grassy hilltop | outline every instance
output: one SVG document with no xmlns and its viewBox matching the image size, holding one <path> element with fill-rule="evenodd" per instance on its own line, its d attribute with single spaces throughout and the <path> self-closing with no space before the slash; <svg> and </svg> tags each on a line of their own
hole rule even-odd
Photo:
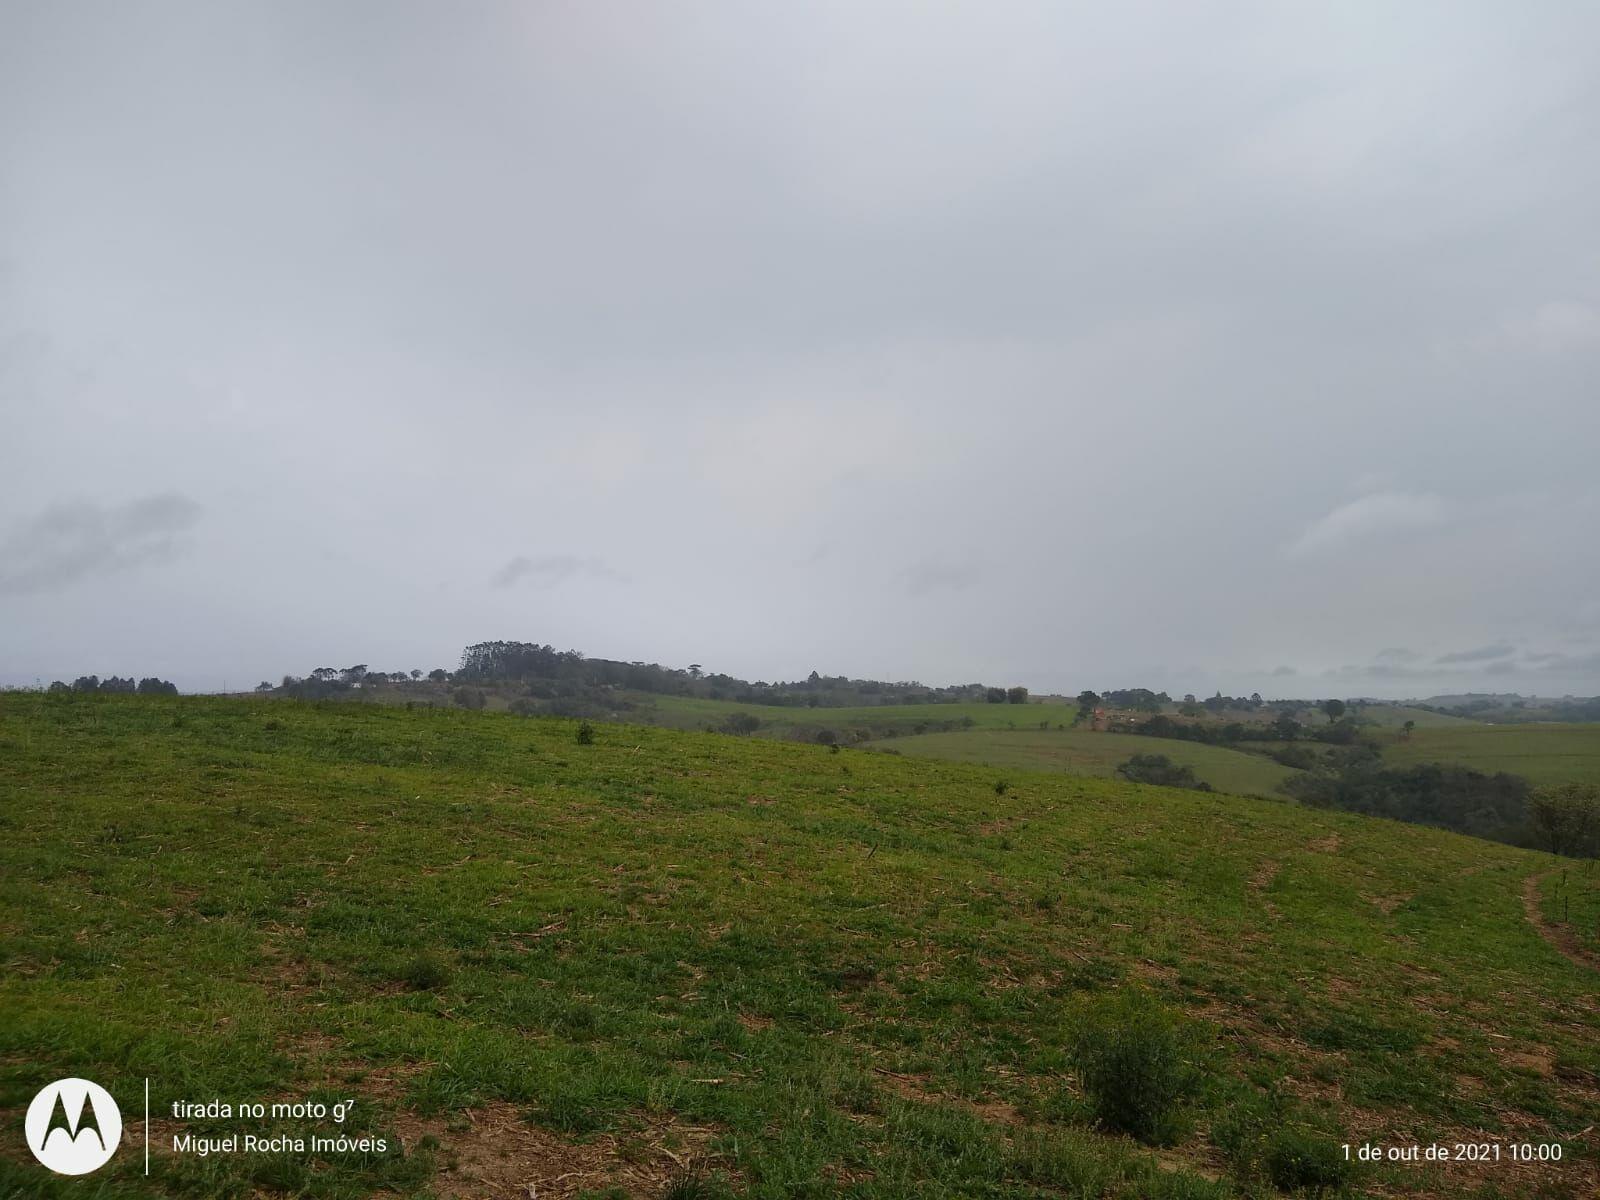
<svg viewBox="0 0 1600 1200">
<path fill-rule="evenodd" d="M 1562 1143 L 1562 1162 L 1381 1165 L 1345 1182 L 1357 1194 L 1587 1198 L 1599 1183 L 1594 1125 L 1600 1121 L 1600 980 L 1561 913 L 1589 919 L 1595 896 L 1582 866 L 1453 834 L 1260 801 L 1052 774 L 975 766 L 667 729 L 603 725 L 582 745 L 574 721 L 365 705 L 128 697 L 0 696 L 0 1107 L 5 1110 L 0 1196 L 497 1196 L 1210 1197 L 1279 1195 L 1277 1184 L 1314 1182 L 1339 1143 Z M 146 1075 L 158 1115 L 179 1099 L 358 1098 L 349 1129 L 389 1138 L 384 1154 L 176 1158 L 164 1149 L 181 1122 L 157 1121 L 150 1179 L 128 1150 L 88 1181 L 49 1178 L 20 1144 L 21 1111 L 42 1081 L 75 1073 L 111 1087 L 136 1133 Z M 1151 1007 L 1182 1030 L 1200 1081 L 1162 1149 L 1098 1127 L 1078 1049 L 1083 1028 Z"/>
</svg>

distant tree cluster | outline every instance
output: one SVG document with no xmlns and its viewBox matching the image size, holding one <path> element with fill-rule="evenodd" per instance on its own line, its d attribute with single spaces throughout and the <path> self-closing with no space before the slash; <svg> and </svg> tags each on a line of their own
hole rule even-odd
<svg viewBox="0 0 1600 1200">
<path fill-rule="evenodd" d="M 1107 690 L 1100 699 L 1107 707 L 1152 713 L 1161 713 L 1165 705 L 1171 703 L 1171 697 L 1165 692 L 1154 692 L 1144 688 Z"/>
<path fill-rule="evenodd" d="M 986 689 L 977 683 L 936 689 L 917 682 L 890 682 L 825 676 L 813 670 L 804 680 L 785 682 L 746 681 L 720 672 L 707 673 L 702 664 L 692 663 L 686 668 L 669 668 L 658 664 L 591 658 L 576 650 L 559 651 L 547 644 L 488 640 L 465 647 L 454 679 L 479 685 L 519 684 L 536 698 L 581 698 L 604 705 L 610 693 L 629 691 L 676 696 L 689 696 L 772 706 L 820 708 L 890 704 L 951 703 L 986 698 Z M 1026 703 L 1027 689 L 988 689 L 999 694 L 997 702 Z"/>
<path fill-rule="evenodd" d="M 1029 697 L 1029 691 L 1026 687 L 1016 686 L 1011 688 L 989 687 L 984 690 L 984 698 L 988 703 L 1001 704 L 1027 704 Z"/>
<path fill-rule="evenodd" d="M 369 692 L 397 686 L 419 684 L 424 677 L 420 669 L 389 671 L 376 670 L 363 663 L 342 668 L 318 667 L 304 676 L 284 675 L 277 688 L 265 680 L 255 688 L 260 693 L 278 692 L 291 698 L 306 700 L 319 700 L 344 693 Z M 432 683 L 440 686 L 450 680 L 449 672 L 436 668 L 425 677 Z"/>
<path fill-rule="evenodd" d="M 141 678 L 136 682 L 133 678 L 109 677 L 103 680 L 94 675 L 79 676 L 71 685 L 59 680 L 53 681 L 47 690 L 52 693 L 61 693 L 65 692 L 158 695 L 178 695 L 176 684 L 154 677 Z"/>
<path fill-rule="evenodd" d="M 1600 858 L 1600 787 L 1593 784 L 1570 783 L 1538 790 L 1530 801 L 1530 816 L 1541 846 L 1555 854 L 1575 857 Z"/>
<path fill-rule="evenodd" d="M 1404 768 L 1384 768 L 1377 754 L 1353 753 L 1329 768 L 1304 772 L 1281 785 L 1284 792 L 1304 804 L 1366 814 L 1443 828 L 1518 845 L 1534 845 L 1538 837 L 1529 819 L 1533 791 L 1526 778 L 1506 773 L 1487 774 L 1463 767 L 1425 764 Z"/>
<path fill-rule="evenodd" d="M 1213 792 L 1212 785 L 1198 779 L 1192 767 L 1175 763 L 1166 756 L 1159 754 L 1136 754 L 1116 768 L 1119 775 L 1132 782 Z"/>
</svg>

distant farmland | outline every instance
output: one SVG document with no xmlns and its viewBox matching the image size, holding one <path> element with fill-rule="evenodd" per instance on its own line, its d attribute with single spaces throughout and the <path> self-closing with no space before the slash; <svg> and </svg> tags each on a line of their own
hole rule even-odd
<svg viewBox="0 0 1600 1200">
<path fill-rule="evenodd" d="M 1400 766 L 1431 762 L 1464 766 L 1486 772 L 1503 771 L 1521 775 L 1536 784 L 1600 781 L 1600 724 L 1536 724 L 1496 725 L 1466 723 L 1416 730 L 1408 740 L 1397 740 L 1383 749 L 1386 760 Z"/>
<path fill-rule="evenodd" d="M 1437 727 L 1456 728 L 1477 726 L 1477 722 L 1467 718 L 1404 705 L 1356 705 L 1353 714 L 1359 721 L 1387 728 L 1399 729 L 1407 720 L 1414 722 L 1416 729 Z"/>
<path fill-rule="evenodd" d="M 842 733 L 859 728 L 910 735 L 949 723 L 970 721 L 974 729 L 1037 729 L 1042 722 L 1052 727 L 1071 726 L 1077 715 L 1077 706 L 1057 703 L 993 704 L 984 702 L 831 707 L 776 706 L 672 696 L 640 694 L 644 710 L 628 717 L 667 727 L 697 729 L 718 724 L 732 714 L 745 713 L 761 719 L 769 732 L 788 733 L 830 729 Z"/>
<path fill-rule="evenodd" d="M 1101 733 L 1070 727 L 1065 730 L 1023 730 L 983 729 L 902 737 L 875 744 L 873 748 L 899 751 L 903 754 L 1014 769 L 1061 771 L 1076 776 L 1113 777 L 1117 766 L 1135 754 L 1163 754 L 1176 763 L 1192 767 L 1198 777 L 1220 791 L 1248 795 L 1272 795 L 1283 780 L 1298 773 L 1264 757 L 1199 743 L 1129 734 Z"/>
</svg>

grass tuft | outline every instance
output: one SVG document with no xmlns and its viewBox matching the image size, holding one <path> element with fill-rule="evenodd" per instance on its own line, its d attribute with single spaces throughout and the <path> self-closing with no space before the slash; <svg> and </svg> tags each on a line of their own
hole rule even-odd
<svg viewBox="0 0 1600 1200">
<path fill-rule="evenodd" d="M 430 952 L 423 952 L 407 960 L 401 967 L 397 975 L 398 980 L 414 991 L 434 991 L 444 988 L 450 983 L 452 976 L 449 966 L 438 956 Z"/>
</svg>

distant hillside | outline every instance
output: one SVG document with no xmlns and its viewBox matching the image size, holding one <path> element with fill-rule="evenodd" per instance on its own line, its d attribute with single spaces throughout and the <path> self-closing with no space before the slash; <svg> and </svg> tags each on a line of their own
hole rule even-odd
<svg viewBox="0 0 1600 1200">
<path fill-rule="evenodd" d="M 1363 703 L 1352 706 L 1356 720 L 1365 723 L 1369 723 L 1385 729 L 1398 729 L 1409 721 L 1417 728 L 1464 725 L 1474 723 L 1472 718 L 1447 712 L 1442 712 L 1411 705 L 1383 703 Z"/>
<path fill-rule="evenodd" d="M 1071 728 L 1052 729 L 977 729 L 960 732 L 932 733 L 870 743 L 870 748 L 903 754 L 985 765 L 1008 770 L 1055 770 L 1077 775 L 1115 779 L 1118 767 L 1135 755 L 1162 754 L 1178 765 L 1192 767 L 1197 778 L 1221 792 L 1272 797 L 1285 780 L 1300 773 L 1263 757 L 1227 748 L 1184 741 Z"/>
<path fill-rule="evenodd" d="M 1487 725 L 1475 724 L 1419 729 L 1409 738 L 1384 747 L 1384 758 L 1400 764 L 1434 762 L 1463 766 L 1486 772 L 1502 771 L 1525 777 L 1537 785 L 1573 782 L 1600 784 L 1600 724 L 1522 724 Z"/>
<path fill-rule="evenodd" d="M 976 683 L 933 688 L 914 681 L 891 682 L 822 675 L 814 670 L 806 679 L 786 682 L 747 681 L 719 672 L 707 672 L 698 662 L 682 668 L 590 657 L 579 651 L 517 641 L 485 641 L 465 647 L 455 672 L 433 671 L 429 681 L 471 687 L 516 688 L 525 699 L 563 702 L 564 715 L 581 715 L 586 706 L 596 715 L 613 706 L 617 691 L 785 707 L 835 707 L 886 704 L 938 704 L 988 699 L 1021 704 L 1028 694 L 1025 688 L 1000 689 Z M 341 669 L 322 666 L 302 677 L 286 676 L 279 688 L 263 687 L 299 698 L 312 699 L 389 685 L 406 686 L 408 673 L 376 671 L 363 664 Z"/>
<path fill-rule="evenodd" d="M 1526 697 L 1515 694 L 1469 694 L 1437 696 L 1416 703 L 1419 707 L 1495 723 L 1522 722 L 1600 722 L 1600 697 Z"/>
</svg>

